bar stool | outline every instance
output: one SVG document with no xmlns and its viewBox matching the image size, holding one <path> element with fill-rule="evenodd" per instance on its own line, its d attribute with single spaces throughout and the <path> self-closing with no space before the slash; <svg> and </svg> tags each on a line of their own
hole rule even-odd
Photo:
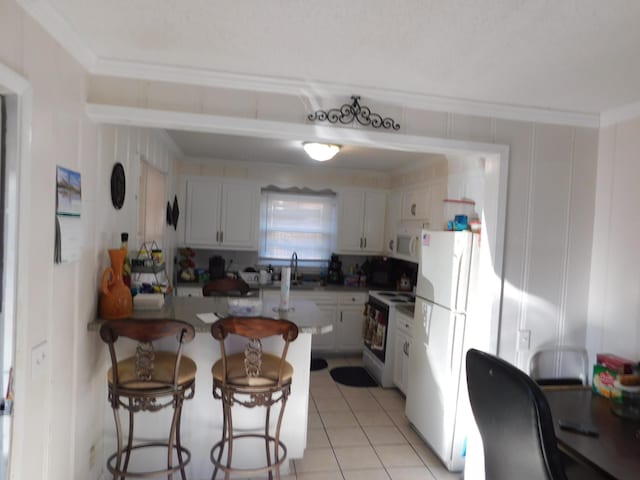
<svg viewBox="0 0 640 480">
<path fill-rule="evenodd" d="M 250 289 L 250 287 L 243 279 L 233 279 L 225 276 L 224 278 L 212 280 L 203 286 L 203 296 L 227 296 L 230 294 L 235 294 L 239 296 L 245 296 Z"/>
<path fill-rule="evenodd" d="M 186 480 L 185 467 L 189 462 L 191 457 L 190 451 L 181 445 L 180 426 L 183 401 L 194 397 L 196 365 L 192 359 L 182 354 L 184 344 L 189 342 L 196 336 L 193 326 L 185 322 L 169 319 L 125 319 L 105 322 L 100 329 L 100 335 L 103 341 L 108 344 L 112 366 L 108 372 L 108 397 L 113 411 L 116 429 L 117 449 L 107 460 L 107 467 L 113 478 L 166 476 L 171 480 L 175 472 L 180 471 L 182 480 Z M 150 442 L 133 445 L 134 413 L 142 411 L 154 412 L 170 406 L 174 407 L 168 442 Z M 145 472 L 128 472 L 129 461 L 133 450 L 143 449 L 152 447 L 167 447 L 167 465 L 165 469 Z M 119 337 L 129 338 L 139 342 L 134 356 L 119 360 L 116 353 L 115 344 Z M 175 352 L 155 351 L 153 342 L 171 336 L 176 336 L 178 344 Z M 121 407 L 129 412 L 129 426 L 126 446 L 123 448 L 123 435 L 119 411 Z M 175 449 L 178 460 L 177 465 L 173 465 L 173 453 Z"/>
<path fill-rule="evenodd" d="M 280 480 L 280 466 L 286 458 L 287 448 L 280 439 L 280 431 L 286 403 L 290 393 L 293 367 L 285 360 L 290 343 L 298 337 L 298 327 L 288 320 L 263 317 L 228 317 L 216 321 L 211 328 L 212 336 L 219 341 L 221 357 L 212 367 L 214 398 L 222 400 L 223 412 L 223 424 L 222 439 L 212 447 L 210 455 L 214 468 L 212 479 L 216 478 L 219 469 L 224 471 L 226 480 L 234 473 L 252 474 L 267 472 L 270 480 L 275 469 L 276 478 Z M 264 439 L 265 443 L 267 466 L 258 468 L 232 468 L 232 459 L 234 440 L 249 437 Z M 233 431 L 232 407 L 235 403 L 248 408 L 260 406 L 266 407 L 266 420 L 263 434 L 246 433 L 235 435 Z M 262 351 L 262 339 L 276 335 L 282 336 L 284 345 L 280 356 Z M 231 354 L 227 353 L 225 342 L 230 333 L 248 340 L 243 352 Z M 274 435 L 269 428 L 271 407 L 281 401 L 281 406 Z M 226 463 L 222 463 L 222 455 L 226 445 L 227 449 Z M 271 446 L 273 450 L 273 463 L 271 459 Z"/>
</svg>

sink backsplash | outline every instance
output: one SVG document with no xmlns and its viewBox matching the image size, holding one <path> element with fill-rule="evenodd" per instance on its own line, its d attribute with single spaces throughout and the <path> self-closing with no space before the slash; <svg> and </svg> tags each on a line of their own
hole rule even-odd
<svg viewBox="0 0 640 480">
<path fill-rule="evenodd" d="M 262 265 L 258 264 L 259 258 L 257 252 L 249 251 L 232 251 L 205 249 L 193 249 L 195 253 L 193 260 L 197 268 L 208 269 L 209 263 L 209 258 L 215 255 L 219 255 L 225 259 L 226 270 L 232 272 L 240 272 L 250 267 L 259 270 L 268 266 L 266 264 Z M 357 255 L 340 255 L 343 273 L 348 274 L 353 271 L 356 272 L 358 267 L 362 265 L 367 258 L 371 258 L 373 256 Z M 408 274 L 414 284 L 417 271 L 417 265 L 399 260 L 393 260 L 399 274 L 404 273 Z M 299 266 L 298 271 L 302 274 L 304 281 L 317 280 L 320 276 L 320 267 L 313 267 Z M 274 269 L 280 269 L 281 266 L 274 265 Z M 325 273 L 328 265 L 323 265 Z"/>
</svg>

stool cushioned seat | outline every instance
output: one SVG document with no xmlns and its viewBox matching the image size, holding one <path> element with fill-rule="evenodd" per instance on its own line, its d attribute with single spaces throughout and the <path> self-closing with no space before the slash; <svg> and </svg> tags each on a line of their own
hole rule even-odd
<svg viewBox="0 0 640 480">
<path fill-rule="evenodd" d="M 226 357 L 227 365 L 227 375 L 226 379 L 229 384 L 240 386 L 250 386 L 255 387 L 276 385 L 278 381 L 281 357 L 267 353 L 262 353 L 262 360 L 260 376 L 252 377 L 246 375 L 245 364 L 245 357 L 244 353 L 231 354 Z M 224 379 L 223 362 L 219 359 L 214 365 L 212 369 L 212 373 L 214 380 L 222 383 Z M 281 379 L 283 383 L 289 383 L 293 375 L 293 367 L 288 362 L 284 362 L 282 375 Z"/>
<path fill-rule="evenodd" d="M 104 322 L 100 328 L 101 339 L 108 345 L 111 367 L 107 373 L 108 399 L 113 411 L 115 425 L 116 451 L 107 457 L 106 466 L 112 480 L 124 480 L 128 478 L 162 478 L 187 480 L 186 467 L 192 458 L 189 449 L 182 445 L 180 432 L 183 404 L 185 400 L 192 399 L 195 393 L 196 363 L 182 352 L 184 345 L 195 338 L 194 326 L 182 321 L 173 319 L 147 319 L 129 318 Z M 168 436 L 163 438 L 134 437 L 135 415 L 141 412 L 154 413 L 167 408 L 173 410 Z M 166 456 L 162 463 L 157 461 L 133 462 L 142 470 L 130 471 L 130 461 L 134 456 L 158 448 L 165 450 Z M 133 355 L 129 344 L 116 349 L 116 344 L 120 337 L 132 340 L 137 343 Z M 128 415 L 127 430 L 125 435 L 120 416 L 122 410 Z M 172 343 L 175 347 L 174 351 L 157 351 L 156 344 L 162 340 L 162 349 L 171 348 Z M 123 358 L 119 358 L 117 350 L 121 350 Z"/>
<path fill-rule="evenodd" d="M 119 383 L 129 389 L 148 389 L 161 388 L 172 384 L 174 380 L 174 369 L 176 362 L 176 354 L 171 352 L 165 352 L 162 351 L 154 353 L 154 364 L 153 375 L 151 379 L 147 381 L 140 381 L 136 373 L 136 357 L 130 357 L 118 362 L 118 369 Z M 179 367 L 178 385 L 184 385 L 194 380 L 196 373 L 196 364 L 191 358 L 182 355 Z M 108 370 L 108 380 L 109 384 L 113 384 L 113 367 Z"/>
<path fill-rule="evenodd" d="M 266 317 L 237 317 L 231 316 L 217 320 L 211 327 L 212 336 L 218 341 L 221 358 L 212 365 L 213 389 L 214 398 L 222 400 L 223 414 L 223 423 L 221 440 L 213 445 L 210 455 L 214 468 L 212 480 L 216 480 L 217 472 L 222 471 L 226 480 L 237 474 L 247 477 L 256 478 L 256 474 L 267 473 L 269 480 L 280 479 L 280 467 L 286 459 L 286 446 L 280 439 L 280 431 L 287 400 L 290 394 L 294 368 L 285 360 L 290 343 L 298 337 L 298 327 L 289 320 Z M 253 468 L 234 466 L 232 459 L 235 441 L 246 439 L 258 439 L 263 442 L 267 465 Z M 235 432 L 233 427 L 232 406 L 251 408 L 259 407 L 264 408 L 264 432 Z M 280 355 L 265 352 L 262 347 L 262 340 L 269 337 L 280 337 L 283 342 L 282 347 L 272 347 L 281 350 Z M 243 351 L 237 352 L 240 347 L 236 342 L 233 353 L 226 350 L 225 341 L 229 335 L 243 339 L 246 343 Z M 270 431 L 271 407 L 276 404 L 280 405 L 274 433 Z M 225 452 L 226 459 L 222 460 Z"/>
</svg>

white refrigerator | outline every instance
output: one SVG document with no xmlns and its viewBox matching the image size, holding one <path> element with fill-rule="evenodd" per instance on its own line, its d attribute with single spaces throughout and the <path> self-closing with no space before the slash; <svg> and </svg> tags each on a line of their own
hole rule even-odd
<svg viewBox="0 0 640 480">
<path fill-rule="evenodd" d="M 465 335 L 470 318 L 467 310 L 470 286 L 476 282 L 477 262 L 476 244 L 478 236 L 470 232 L 422 231 L 420 239 L 420 254 L 413 330 L 409 361 L 409 379 L 407 387 L 406 414 L 413 427 L 431 447 L 450 471 L 463 471 L 468 421 L 472 419 L 469 405 L 464 372 L 464 355 L 468 347 Z"/>
</svg>

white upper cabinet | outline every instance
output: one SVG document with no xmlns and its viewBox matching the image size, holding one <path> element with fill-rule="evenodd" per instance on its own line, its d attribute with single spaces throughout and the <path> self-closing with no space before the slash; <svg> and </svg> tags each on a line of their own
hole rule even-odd
<svg viewBox="0 0 640 480">
<path fill-rule="evenodd" d="M 430 203 L 431 197 L 429 187 L 423 187 L 404 191 L 402 197 L 402 201 L 401 216 L 402 220 L 428 220 L 430 209 Z"/>
<path fill-rule="evenodd" d="M 258 250 L 259 202 L 259 191 L 257 186 L 249 184 L 233 184 L 223 183 L 222 188 L 222 205 L 220 219 L 221 245 L 227 247 L 244 248 L 252 250 Z"/>
<path fill-rule="evenodd" d="M 402 198 L 402 191 L 392 191 L 388 196 L 385 226 L 384 253 L 387 255 L 393 255 L 395 247 L 394 243 L 395 241 L 395 235 L 401 218 Z"/>
<path fill-rule="evenodd" d="M 355 253 L 382 253 L 385 230 L 386 192 L 382 191 L 369 191 L 347 190 L 340 193 L 338 199 L 338 240 L 337 250 L 342 253 L 348 252 Z"/>
<path fill-rule="evenodd" d="M 224 249 L 258 250 L 258 237 L 257 232 L 259 208 L 259 199 L 258 186 L 249 184 L 226 182 L 213 178 L 187 178 L 185 188 L 186 200 L 185 243 L 190 246 L 195 246 Z"/>
<path fill-rule="evenodd" d="M 432 184 L 430 190 L 430 212 L 429 217 L 430 229 L 435 230 L 446 229 L 446 224 L 448 219 L 444 218 L 444 199 L 447 198 L 447 181 L 439 181 Z"/>
</svg>

